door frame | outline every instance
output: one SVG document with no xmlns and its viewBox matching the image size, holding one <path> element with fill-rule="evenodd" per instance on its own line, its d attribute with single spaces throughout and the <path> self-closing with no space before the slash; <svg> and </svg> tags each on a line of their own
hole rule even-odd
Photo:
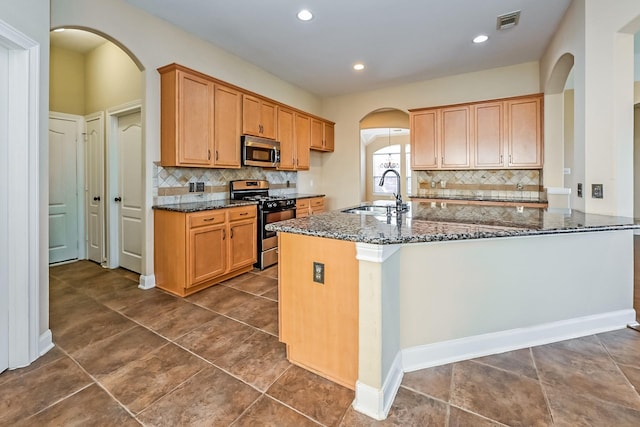
<svg viewBox="0 0 640 427">
<path fill-rule="evenodd" d="M 4 114 L 8 128 L 0 137 L 7 158 L 7 187 L 3 202 L 13 208 L 7 210 L 6 223 L 1 225 L 6 233 L 7 238 L 0 242 L 7 256 L 4 262 L 7 267 L 8 284 L 9 338 L 9 369 L 26 366 L 53 347 L 52 338 L 46 319 L 41 335 L 40 316 L 41 308 L 45 309 L 45 317 L 49 313 L 46 298 L 48 287 L 48 263 L 43 258 L 48 251 L 48 215 L 41 211 L 48 206 L 48 144 L 40 139 L 42 114 L 40 110 L 40 45 L 0 19 L 0 43 L 9 51 L 7 80 L 12 83 L 8 86 L 8 107 Z M 41 298 L 45 300 L 42 308 L 40 304 Z"/>
<path fill-rule="evenodd" d="M 118 205 L 114 202 L 114 198 L 118 195 L 118 174 L 119 170 L 118 159 L 118 146 L 117 141 L 119 117 L 125 115 L 139 111 L 142 112 L 142 100 L 134 100 L 127 103 L 107 109 L 106 118 L 106 140 L 107 146 L 106 171 L 107 171 L 105 192 L 108 203 L 106 206 L 106 216 L 105 220 L 107 232 L 107 267 L 112 269 L 119 267 Z M 143 216 L 142 227 L 146 226 Z M 142 263 L 144 264 L 144 252 Z"/>
<path fill-rule="evenodd" d="M 86 189 L 84 184 L 85 170 L 86 169 L 85 162 L 84 138 L 85 136 L 84 123 L 85 125 L 84 117 L 72 114 L 50 111 L 49 114 L 49 119 L 56 119 L 72 121 L 76 122 L 76 182 L 77 210 L 76 214 L 78 221 L 77 228 L 78 242 L 78 260 L 87 258 L 86 246 L 85 219 L 86 208 L 85 207 L 86 200 L 85 195 Z"/>
</svg>

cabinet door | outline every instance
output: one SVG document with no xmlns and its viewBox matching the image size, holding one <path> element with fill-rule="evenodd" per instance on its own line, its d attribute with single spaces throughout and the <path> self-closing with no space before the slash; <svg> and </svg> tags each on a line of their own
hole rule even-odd
<svg viewBox="0 0 640 427">
<path fill-rule="evenodd" d="M 311 122 L 311 134 L 310 149 L 323 150 L 324 146 L 323 147 L 324 131 L 324 123 L 320 120 L 312 117 Z"/>
<path fill-rule="evenodd" d="M 334 151 L 334 124 L 324 122 L 324 138 L 323 142 L 325 151 L 332 152 Z"/>
<path fill-rule="evenodd" d="M 324 212 L 324 197 L 318 197 L 310 199 L 310 214 L 312 215 Z"/>
<path fill-rule="evenodd" d="M 213 83 L 199 77 L 190 75 L 183 72 L 178 72 L 178 142 L 178 157 L 177 161 L 178 165 L 191 166 L 212 166 L 213 136 Z"/>
<path fill-rule="evenodd" d="M 297 113 L 295 115 L 295 135 L 296 157 L 296 169 L 301 170 L 305 170 L 309 169 L 310 163 L 310 151 L 311 125 L 311 117 Z"/>
<path fill-rule="evenodd" d="M 300 218 L 309 216 L 309 207 L 310 207 L 309 203 L 309 199 L 302 199 L 296 201 L 296 218 Z"/>
<path fill-rule="evenodd" d="M 189 251 L 188 260 L 189 266 L 187 287 L 193 286 L 199 283 L 217 276 L 224 274 L 226 270 L 226 226 L 222 224 L 217 225 L 192 228 L 189 233 Z"/>
<path fill-rule="evenodd" d="M 536 96 L 515 100 L 510 100 L 505 103 L 507 111 L 507 133 L 509 157 L 507 165 L 511 168 L 541 168 L 543 164 L 542 153 L 542 100 L 541 96 Z"/>
<path fill-rule="evenodd" d="M 251 220 L 229 222 L 229 271 L 256 263 L 257 249 L 256 223 L 255 218 Z"/>
<path fill-rule="evenodd" d="M 410 113 L 410 130 L 411 156 L 411 166 L 413 170 L 428 169 L 434 169 L 438 167 L 438 111 L 434 109 L 425 111 Z"/>
<path fill-rule="evenodd" d="M 240 92 L 224 86 L 215 85 L 214 130 L 214 157 L 213 161 L 215 166 L 222 167 L 240 168 L 241 110 L 242 112 L 241 96 Z"/>
<path fill-rule="evenodd" d="M 470 163 L 469 106 L 447 108 L 441 109 L 441 145 L 440 149 L 441 157 L 441 168 L 456 169 L 470 168 Z"/>
<path fill-rule="evenodd" d="M 261 132 L 260 136 L 271 139 L 276 139 L 277 131 L 277 110 L 276 105 L 267 101 L 261 100 L 260 109 L 260 116 Z"/>
<path fill-rule="evenodd" d="M 278 140 L 280 143 L 280 163 L 278 169 L 287 170 L 295 170 L 296 161 L 296 157 L 294 135 L 294 113 L 290 110 L 282 108 L 278 108 Z"/>
<path fill-rule="evenodd" d="M 474 161 L 474 167 L 481 169 L 486 168 L 500 168 L 504 166 L 504 115 L 503 102 L 492 102 L 477 105 L 472 108 L 473 113 Z"/>
<path fill-rule="evenodd" d="M 254 97 L 249 95 L 243 95 L 242 114 L 242 133 L 257 136 L 261 136 L 261 126 L 260 122 L 261 106 L 260 99 Z"/>
</svg>

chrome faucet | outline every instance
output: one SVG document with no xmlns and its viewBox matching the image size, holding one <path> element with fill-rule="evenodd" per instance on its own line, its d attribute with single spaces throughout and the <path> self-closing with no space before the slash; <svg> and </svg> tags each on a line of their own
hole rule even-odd
<svg viewBox="0 0 640 427">
<path fill-rule="evenodd" d="M 379 182 L 379 186 L 383 186 L 386 175 L 391 172 L 397 176 L 397 186 L 396 193 L 393 193 L 396 201 L 396 212 L 398 213 L 403 212 L 404 208 L 401 196 L 401 178 L 399 173 L 394 169 L 387 169 L 383 173 Z"/>
</svg>

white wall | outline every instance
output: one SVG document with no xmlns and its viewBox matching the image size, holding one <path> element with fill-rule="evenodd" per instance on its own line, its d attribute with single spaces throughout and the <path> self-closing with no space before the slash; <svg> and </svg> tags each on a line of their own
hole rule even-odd
<svg viewBox="0 0 640 427">
<path fill-rule="evenodd" d="M 329 209 L 335 209 L 355 204 L 364 199 L 364 185 L 353 185 L 361 182 L 361 171 L 359 121 L 370 112 L 383 108 L 393 108 L 405 111 L 409 109 L 483 100 L 536 93 L 540 93 L 539 68 L 537 61 L 513 66 L 458 75 L 357 94 L 331 98 L 324 100 L 322 116 L 336 122 L 335 152 L 323 156 L 323 190 L 328 195 L 327 202 Z"/>
<path fill-rule="evenodd" d="M 575 101 L 574 105 L 575 135 L 573 182 L 584 182 L 585 198 L 572 200 L 572 207 L 592 213 L 633 216 L 633 107 L 634 91 L 633 74 L 634 70 L 633 33 L 640 29 L 640 3 L 636 0 L 621 0 L 614 2 L 606 2 L 599 0 L 573 1 L 541 61 L 541 82 L 544 89 L 551 78 L 555 64 L 562 55 L 568 52 L 575 56 L 574 75 Z M 604 199 L 592 199 L 589 194 L 593 183 L 604 184 Z"/>
<path fill-rule="evenodd" d="M 224 51 L 211 43 L 206 42 L 130 5 L 122 0 L 51 0 L 51 27 L 72 26 L 95 30 L 106 36 L 132 53 L 143 67 L 144 96 L 143 101 L 143 113 L 145 149 L 143 171 L 145 178 L 145 228 L 142 275 L 153 274 L 153 255 L 152 172 L 151 163 L 160 159 L 160 81 L 157 68 L 175 62 L 311 113 L 319 114 L 321 103 L 317 97 L 274 76 Z M 312 164 L 318 164 L 318 156 L 312 156 Z"/>
<path fill-rule="evenodd" d="M 40 265 L 39 271 L 29 273 L 37 275 L 40 289 L 39 295 L 34 297 L 39 298 L 40 323 L 39 330 L 41 335 L 48 330 L 48 192 L 48 113 L 49 73 L 49 2 L 37 0 L 13 0 L 0 2 L 0 18 L 39 44 L 40 59 L 39 100 L 39 123 L 38 134 L 40 149 L 38 153 L 32 153 L 38 158 L 39 166 L 39 201 L 40 209 L 37 215 L 39 219 L 39 249 Z"/>
</svg>

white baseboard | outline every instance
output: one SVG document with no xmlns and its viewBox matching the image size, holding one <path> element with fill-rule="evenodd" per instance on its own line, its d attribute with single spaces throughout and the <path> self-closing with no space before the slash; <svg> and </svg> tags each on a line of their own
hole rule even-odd
<svg viewBox="0 0 640 427">
<path fill-rule="evenodd" d="M 52 334 L 50 329 L 47 329 L 44 333 L 40 335 L 38 345 L 38 357 L 42 356 L 55 347 L 52 340 Z"/>
<path fill-rule="evenodd" d="M 409 372 L 417 370 L 499 353 L 576 338 L 623 328 L 628 324 L 635 323 L 635 310 L 628 309 L 564 320 L 530 327 L 497 332 L 432 344 L 413 347 L 402 350 L 402 367 L 404 372 Z"/>
<path fill-rule="evenodd" d="M 155 275 L 151 274 L 153 275 L 140 275 L 139 284 L 138 288 L 145 290 L 150 289 L 155 287 Z"/>
<path fill-rule="evenodd" d="M 356 396 L 353 405 L 355 410 L 377 420 L 385 420 L 387 416 L 403 378 L 402 363 L 402 353 L 398 352 L 386 377 L 381 390 L 358 381 L 356 383 Z"/>
</svg>

